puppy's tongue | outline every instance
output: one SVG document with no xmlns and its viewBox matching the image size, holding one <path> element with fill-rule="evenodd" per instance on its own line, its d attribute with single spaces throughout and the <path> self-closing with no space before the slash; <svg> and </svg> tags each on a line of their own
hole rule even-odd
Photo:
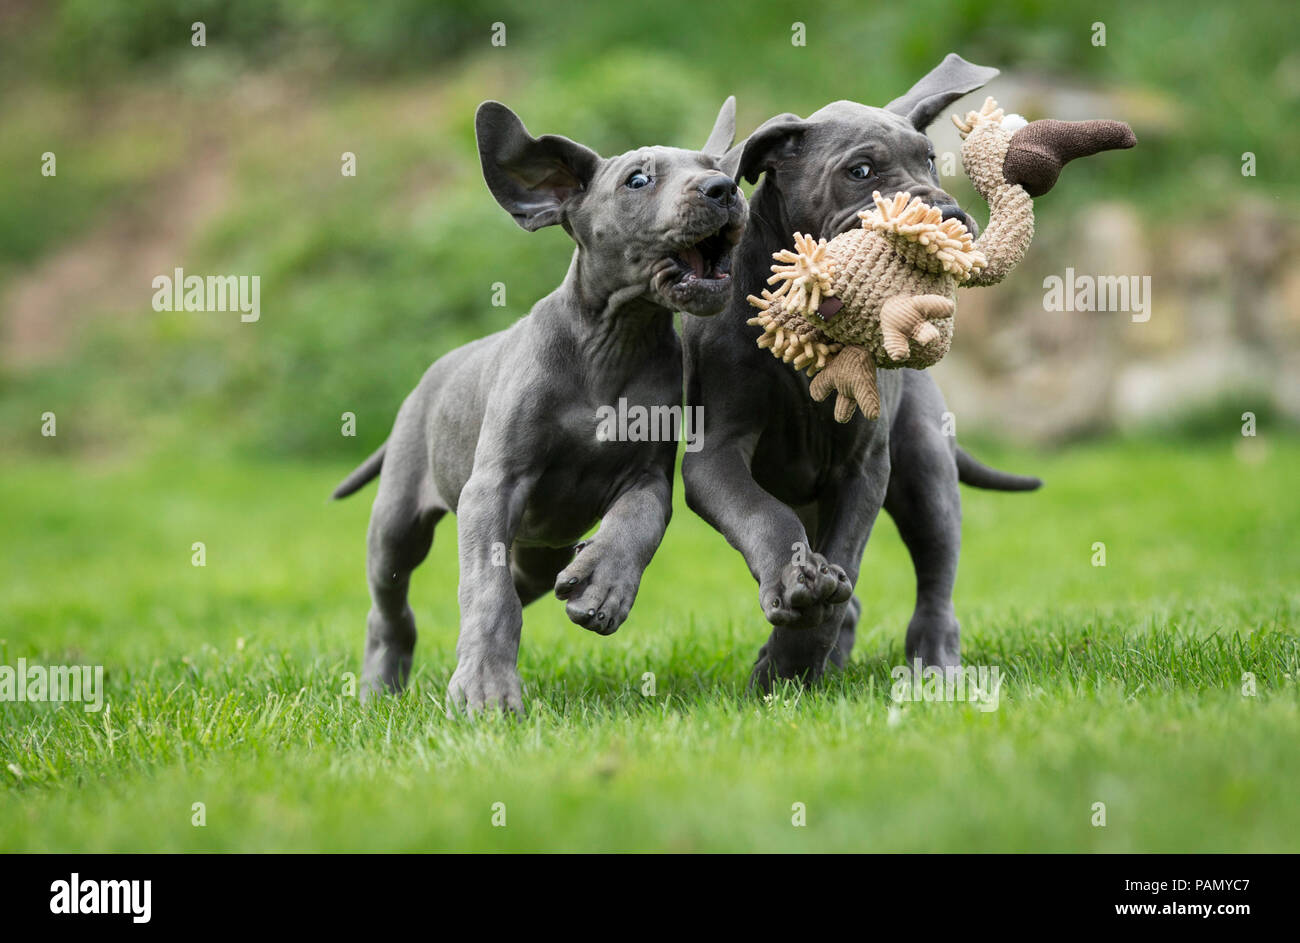
<svg viewBox="0 0 1300 943">
<path fill-rule="evenodd" d="M 703 277 L 705 273 L 705 267 L 703 257 L 701 252 L 697 246 L 691 246 L 681 251 L 680 255 L 682 259 L 693 271 L 697 277 Z"/>
</svg>

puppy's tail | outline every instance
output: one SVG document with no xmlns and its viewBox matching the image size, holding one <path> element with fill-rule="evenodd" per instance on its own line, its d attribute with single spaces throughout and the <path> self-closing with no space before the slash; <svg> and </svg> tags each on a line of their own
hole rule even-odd
<svg viewBox="0 0 1300 943">
<path fill-rule="evenodd" d="M 1014 474 L 994 469 L 981 463 L 959 446 L 956 450 L 956 459 L 959 481 L 964 484 L 981 489 L 1004 491 L 1033 491 L 1041 487 L 1043 483 L 1039 478 Z"/>
<path fill-rule="evenodd" d="M 373 453 L 355 470 L 346 477 L 331 494 L 334 499 L 339 499 L 349 496 L 361 488 L 372 479 L 378 476 L 383 462 L 386 447 L 386 443 Z"/>
</svg>

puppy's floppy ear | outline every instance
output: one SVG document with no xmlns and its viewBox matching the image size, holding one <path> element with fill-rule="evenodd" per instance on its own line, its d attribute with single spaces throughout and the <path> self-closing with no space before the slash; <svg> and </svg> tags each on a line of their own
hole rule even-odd
<svg viewBox="0 0 1300 943">
<path fill-rule="evenodd" d="M 735 130 L 735 117 L 736 101 L 734 96 L 729 96 L 724 102 L 718 114 L 713 128 L 707 141 L 701 150 L 707 155 L 720 158 L 724 156 L 731 147 L 734 140 Z"/>
<path fill-rule="evenodd" d="M 887 104 L 884 109 L 907 117 L 917 130 L 924 131 L 945 108 L 958 98 L 980 88 L 1000 73 L 998 69 L 973 65 L 954 53 L 949 53 L 942 62 L 919 81 L 906 93 Z"/>
<path fill-rule="evenodd" d="M 776 168 L 782 162 L 797 156 L 808 123 L 794 114 L 787 113 L 771 118 L 754 131 L 743 144 L 738 146 L 741 152 L 732 176 L 739 180 L 738 174 L 750 183 L 754 183 L 763 172 Z M 733 155 L 729 151 L 727 160 Z"/>
<path fill-rule="evenodd" d="M 479 106 L 475 120 L 476 135 L 483 175 L 492 194 L 522 228 L 531 231 L 563 221 L 568 200 L 586 189 L 601 161 L 599 155 L 582 145 L 558 135 L 530 136 L 520 119 L 500 102 L 488 101 Z"/>
</svg>

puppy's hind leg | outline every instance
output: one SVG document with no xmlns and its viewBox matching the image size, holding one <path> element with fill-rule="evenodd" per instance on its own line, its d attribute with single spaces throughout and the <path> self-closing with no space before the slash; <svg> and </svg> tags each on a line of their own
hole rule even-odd
<svg viewBox="0 0 1300 943">
<path fill-rule="evenodd" d="M 952 438 L 942 435 L 940 424 L 944 406 L 940 393 L 926 374 L 909 372 L 904 381 L 910 385 L 891 432 L 892 469 L 885 505 L 911 555 L 916 575 L 916 604 L 906 634 L 906 656 L 909 662 L 919 657 L 925 667 L 955 667 L 960 665 L 960 628 L 953 609 L 952 596 L 955 583 L 961 539 L 961 504 Z"/>
<path fill-rule="evenodd" d="M 416 637 L 414 616 L 408 602 L 410 574 L 426 557 L 431 546 L 435 525 L 446 513 L 445 509 L 420 506 L 416 484 L 396 480 L 386 468 L 371 516 L 368 534 L 367 570 L 372 606 L 368 614 L 361 696 L 363 700 L 386 691 L 397 692 L 404 687 L 409 677 Z"/>
</svg>

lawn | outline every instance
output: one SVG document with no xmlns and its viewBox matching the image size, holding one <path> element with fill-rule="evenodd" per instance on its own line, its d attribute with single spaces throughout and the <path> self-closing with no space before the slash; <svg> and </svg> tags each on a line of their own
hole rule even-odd
<svg viewBox="0 0 1300 943">
<path fill-rule="evenodd" d="M 851 668 L 815 689 L 760 699 L 745 691 L 748 669 L 766 633 L 742 559 L 681 503 L 628 624 L 603 640 L 568 623 L 558 602 L 546 598 L 527 610 L 521 664 L 530 705 L 526 719 L 449 720 L 439 706 L 453 664 L 456 620 L 454 527 L 444 523 L 412 594 L 421 631 L 411 692 L 367 709 L 346 695 L 347 672 L 358 672 L 366 602 L 363 541 L 370 494 L 332 505 L 324 497 L 347 467 L 170 456 L 92 463 L 34 458 L 0 465 L 0 505 L 7 537 L 0 578 L 0 660 L 104 665 L 109 705 L 97 715 L 74 705 L 0 703 L 0 851 L 526 850 L 801 851 L 1300 851 L 1300 643 L 1297 638 L 1300 508 L 1294 498 L 1300 439 L 1221 441 L 1162 436 L 1072 447 L 1052 454 L 989 448 L 983 457 L 1045 477 L 1048 487 L 1033 496 L 965 491 L 965 547 L 957 596 L 967 662 L 998 667 L 1004 678 L 996 711 L 961 703 L 893 703 L 889 689 L 913 595 L 910 567 L 894 528 L 882 517 L 858 583 L 865 611 Z M 205 543 L 206 566 L 192 566 L 193 542 Z M 1093 566 L 1095 542 L 1105 543 L 1106 567 Z M 1255 675 L 1256 695 L 1243 696 L 1243 673 Z M 1105 803 L 1106 826 L 1093 825 L 1097 803 Z M 801 802 L 806 825 L 791 824 Z"/>
</svg>

